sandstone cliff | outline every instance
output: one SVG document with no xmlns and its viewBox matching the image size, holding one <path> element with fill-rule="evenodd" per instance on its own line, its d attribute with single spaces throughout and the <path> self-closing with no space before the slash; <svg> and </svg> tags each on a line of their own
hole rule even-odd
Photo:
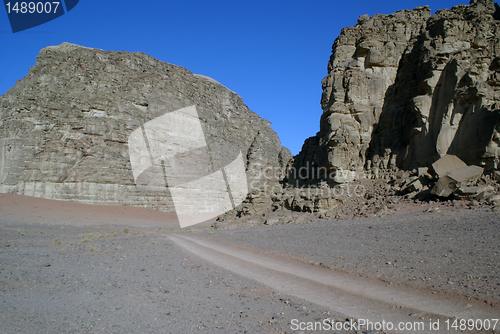
<svg viewBox="0 0 500 334">
<path fill-rule="evenodd" d="M 377 175 L 380 170 L 395 168 L 412 169 L 430 164 L 447 154 L 456 155 L 468 164 L 481 165 L 488 171 L 500 168 L 500 33 L 500 8 L 492 0 L 472 0 L 470 6 L 460 5 L 448 10 L 440 10 L 431 16 L 428 6 L 398 12 L 391 15 L 360 16 L 357 26 L 344 29 L 334 43 L 328 67 L 328 74 L 322 81 L 323 91 L 321 102 L 323 113 L 318 134 L 306 140 L 301 152 L 295 157 L 294 168 L 309 168 L 310 181 L 333 180 L 325 171 L 336 176 L 336 182 L 348 181 L 350 177 L 345 171 L 359 172 L 364 170 Z M 319 176 L 313 170 L 320 170 L 324 173 Z"/>
<path fill-rule="evenodd" d="M 254 181 L 278 182 L 275 180 L 261 180 L 262 174 L 259 170 L 269 166 L 279 170 L 283 168 L 283 161 L 290 157 L 289 151 L 281 146 L 277 135 L 270 127 L 270 123 L 249 110 L 238 95 L 210 78 L 193 74 L 184 68 L 163 62 L 141 53 L 110 52 L 64 43 L 58 46 L 43 49 L 27 76 L 21 80 L 0 99 L 0 191 L 45 198 L 60 199 L 102 204 L 119 204 L 152 207 L 165 211 L 173 211 L 170 195 L 164 191 L 149 191 L 136 186 L 131 169 L 127 139 L 132 132 L 146 122 L 172 111 L 194 105 L 197 109 L 205 137 L 210 148 L 214 168 L 221 168 L 235 158 L 234 152 L 241 151 L 245 161 L 249 186 Z M 253 187 L 246 203 L 241 210 L 251 213 L 259 210 L 259 206 L 250 208 L 249 202 L 257 202 L 267 209 L 272 200 L 257 187 Z"/>
</svg>

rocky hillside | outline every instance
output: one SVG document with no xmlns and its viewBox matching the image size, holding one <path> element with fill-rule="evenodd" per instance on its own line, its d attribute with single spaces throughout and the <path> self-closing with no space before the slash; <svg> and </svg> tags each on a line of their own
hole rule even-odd
<svg viewBox="0 0 500 334">
<path fill-rule="evenodd" d="M 410 170 L 420 167 L 427 167 L 445 155 L 456 155 L 466 163 L 483 166 L 488 174 L 500 167 L 500 7 L 491 0 L 472 0 L 470 5 L 458 5 L 449 10 L 440 10 L 431 16 L 428 6 L 396 12 L 390 15 L 361 16 L 356 26 L 343 29 L 333 45 L 332 54 L 328 63 L 328 74 L 322 81 L 323 91 L 321 101 L 323 113 L 318 134 L 306 140 L 301 152 L 294 160 L 295 168 L 309 168 L 310 181 L 333 180 L 325 174 L 336 175 L 336 182 L 349 180 L 349 172 L 365 171 L 373 175 L 385 170 L 396 168 Z M 320 177 L 314 170 L 324 171 Z"/>
<path fill-rule="evenodd" d="M 173 211 L 172 202 L 166 189 L 155 192 L 136 186 L 131 168 L 128 143 L 130 134 L 147 122 L 172 111 L 195 105 L 209 149 L 213 168 L 220 168 L 235 159 L 235 152 L 242 152 L 251 193 L 241 210 L 251 213 L 270 205 L 271 199 L 259 190 L 261 169 L 269 166 L 280 171 L 290 156 L 289 150 L 281 147 L 279 139 L 268 122 L 249 110 L 238 95 L 210 78 L 194 74 L 184 68 L 163 62 L 141 53 L 111 52 L 64 43 L 58 46 L 44 48 L 27 76 L 21 80 L 0 99 L 0 191 L 46 198 L 78 201 L 101 204 L 119 204 L 152 207 L 165 211 Z M 272 183 L 278 180 L 265 180 Z"/>
</svg>

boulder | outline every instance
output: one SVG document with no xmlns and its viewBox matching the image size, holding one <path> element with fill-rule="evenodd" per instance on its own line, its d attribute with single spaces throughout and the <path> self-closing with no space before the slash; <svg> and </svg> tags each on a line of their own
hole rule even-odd
<svg viewBox="0 0 500 334">
<path fill-rule="evenodd" d="M 415 192 L 419 192 L 423 190 L 423 187 L 422 180 L 419 178 L 406 185 L 402 191 L 403 194 L 411 193 Z"/>
<path fill-rule="evenodd" d="M 462 160 L 457 157 L 453 155 L 445 155 L 432 164 L 432 168 L 435 174 L 440 178 L 446 175 L 455 170 L 463 168 L 468 166 Z"/>
<path fill-rule="evenodd" d="M 468 166 L 451 171 L 447 175 L 454 180 L 460 185 L 467 185 L 471 183 L 475 183 L 480 178 L 483 173 L 484 169 L 478 166 Z"/>
<path fill-rule="evenodd" d="M 439 178 L 432 190 L 432 194 L 441 197 L 448 197 L 458 189 L 463 186 L 466 187 L 467 185 L 475 183 L 483 173 L 483 168 L 476 166 L 466 166 L 452 171 L 448 173 L 444 176 Z M 446 169 L 444 168 L 441 169 L 438 165 L 438 170 L 442 171 Z M 471 188 L 471 191 L 476 188 L 475 188 Z M 441 167 L 445 165 L 442 163 Z M 450 166 L 454 164 L 452 164 L 447 166 Z M 458 164 L 453 165 L 455 166 Z"/>
<path fill-rule="evenodd" d="M 417 170 L 418 176 L 420 177 L 422 176 L 427 178 L 431 178 L 432 176 L 430 172 L 428 167 L 419 167 Z"/>
<path fill-rule="evenodd" d="M 495 190 L 492 186 L 488 185 L 479 185 L 475 186 L 462 186 L 455 191 L 454 196 L 456 199 L 465 200 L 472 200 L 474 199 L 479 200 L 483 200 L 487 199 L 491 197 L 495 194 Z"/>
<path fill-rule="evenodd" d="M 448 197 L 453 194 L 453 193 L 459 186 L 456 181 L 448 176 L 444 176 L 438 180 L 432 189 L 432 194 L 436 196 L 443 197 Z"/>
</svg>

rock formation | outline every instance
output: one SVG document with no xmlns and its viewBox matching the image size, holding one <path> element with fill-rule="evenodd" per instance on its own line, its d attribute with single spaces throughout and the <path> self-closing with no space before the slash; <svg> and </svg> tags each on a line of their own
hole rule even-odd
<svg viewBox="0 0 500 334">
<path fill-rule="evenodd" d="M 472 1 L 470 6 L 461 5 L 448 10 L 439 11 L 427 21 L 425 30 L 407 51 L 402 59 L 395 83 L 388 92 L 385 102 L 385 106 L 372 139 L 370 157 L 373 161 L 387 152 L 396 157 L 396 164 L 406 170 L 430 164 L 446 154 L 456 155 L 469 165 L 473 164 L 482 166 L 489 172 L 499 168 L 500 151 L 498 147 L 499 142 L 500 110 L 500 83 L 498 73 L 500 69 L 500 8 L 493 1 L 487 0 Z"/>
<path fill-rule="evenodd" d="M 256 212 L 262 207 L 268 208 L 271 202 L 269 195 L 260 190 L 261 182 L 277 183 L 279 179 L 264 180 L 261 170 L 268 167 L 281 171 L 291 155 L 287 149 L 281 147 L 278 136 L 270 127 L 270 123 L 249 110 L 238 95 L 210 78 L 193 74 L 184 68 L 163 62 L 141 53 L 110 52 L 64 43 L 58 46 L 44 48 L 27 76 L 21 80 L 0 99 L 0 191 L 39 197 L 102 204 L 117 204 L 152 207 L 165 211 L 173 211 L 172 202 L 167 191 L 148 191 L 135 185 L 131 167 L 127 140 L 131 133 L 145 123 L 169 112 L 195 105 L 215 169 L 222 167 L 235 158 L 235 152 L 241 152 L 246 165 L 248 184 L 260 185 L 249 189 L 250 195 L 240 210 L 250 213 Z"/>
<path fill-rule="evenodd" d="M 0 191 L 49 198 L 81 201 L 92 203 L 151 206 L 171 213 L 174 209 L 169 191 L 151 191 L 136 185 L 131 168 L 127 140 L 131 133 L 161 115 L 195 105 L 208 147 L 197 153 L 195 161 L 210 160 L 210 169 L 196 168 L 194 172 L 202 174 L 219 170 L 234 160 L 237 151 L 243 154 L 250 194 L 236 212 L 240 215 L 251 215 L 275 208 L 326 214 L 344 203 L 345 197 L 363 197 L 363 190 L 348 185 L 361 175 L 367 179 L 391 179 L 392 184 L 376 182 L 381 194 L 401 192 L 411 198 L 417 194 L 463 198 L 485 198 L 496 192 L 487 182 L 500 179 L 500 7 L 491 0 L 472 0 L 470 5 L 461 5 L 431 14 L 427 6 L 401 11 L 388 15 L 360 16 L 357 25 L 344 29 L 334 42 L 326 76 L 322 82 L 320 131 L 314 136 L 306 140 L 300 153 L 291 160 L 290 152 L 281 146 L 278 138 L 267 122 L 248 110 L 239 96 L 213 80 L 140 53 L 108 52 L 67 44 L 43 49 L 30 73 L 0 98 Z M 446 173 L 438 172 L 441 164 L 451 164 Z M 180 157 L 179 162 L 188 163 L 190 158 Z M 151 179 L 141 180 L 149 186 Z"/>
<path fill-rule="evenodd" d="M 364 171 L 376 176 L 380 170 L 399 168 L 409 170 L 428 166 L 446 154 L 455 155 L 469 165 L 481 165 L 488 173 L 500 167 L 500 7 L 491 0 L 472 0 L 470 5 L 458 5 L 449 10 L 440 10 L 431 16 L 428 6 L 397 12 L 391 15 L 360 16 L 357 26 L 344 29 L 334 43 L 328 67 L 328 74 L 322 81 L 323 91 L 321 102 L 323 111 L 318 134 L 306 140 L 301 151 L 294 161 L 294 168 L 309 168 L 310 182 L 327 181 L 332 184 L 347 181 L 353 177 L 341 177 L 347 173 Z"/>
</svg>

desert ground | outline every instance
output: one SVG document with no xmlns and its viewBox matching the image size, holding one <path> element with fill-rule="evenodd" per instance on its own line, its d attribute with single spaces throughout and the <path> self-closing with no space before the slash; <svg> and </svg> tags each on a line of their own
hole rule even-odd
<svg viewBox="0 0 500 334">
<path fill-rule="evenodd" d="M 264 219 L 226 229 L 211 229 L 211 222 L 180 230 L 173 216 L 149 209 L 89 205 L 4 194 L 0 194 L 0 333 L 366 333 L 447 333 L 446 322 L 451 325 L 457 319 L 479 319 L 481 324 L 500 318 L 500 216 L 488 206 L 469 206 L 461 203 L 409 205 L 360 218 L 305 219 L 295 216 L 285 223 L 266 225 Z M 348 324 L 364 319 L 376 323 L 410 324 L 423 323 L 425 328 L 418 330 L 382 329 L 363 327 L 335 330 L 307 327 L 317 323 Z M 500 323 L 495 330 L 467 330 L 463 332 L 500 333 Z M 439 321 L 440 328 L 431 329 L 429 323 Z"/>
</svg>

